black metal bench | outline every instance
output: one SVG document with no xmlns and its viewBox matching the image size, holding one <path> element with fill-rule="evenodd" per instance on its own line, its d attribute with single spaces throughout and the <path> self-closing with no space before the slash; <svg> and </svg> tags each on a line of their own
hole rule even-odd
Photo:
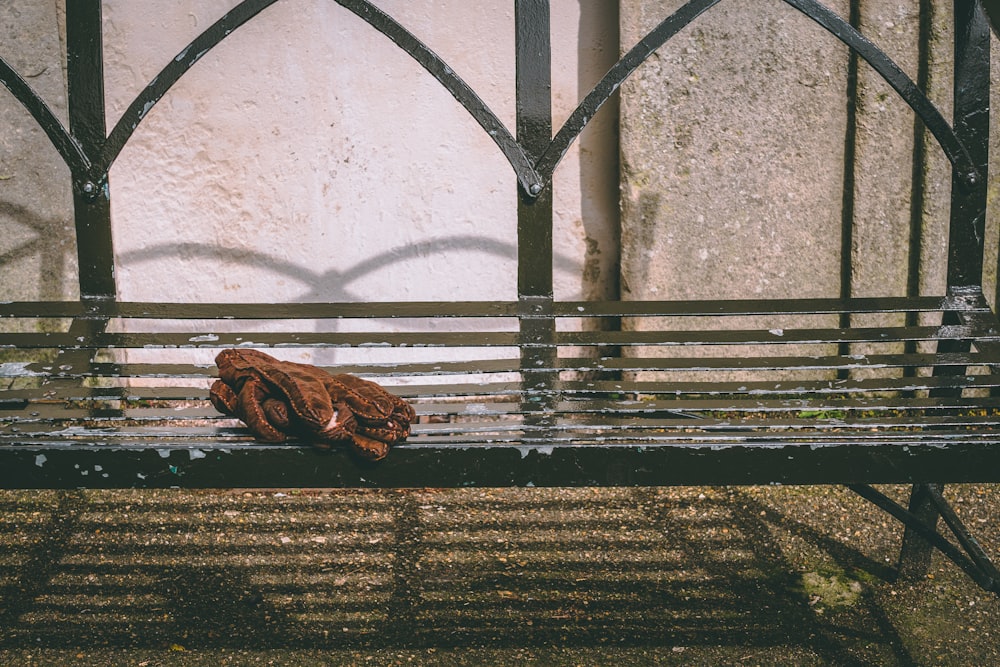
<svg viewBox="0 0 1000 667">
<path fill-rule="evenodd" d="M 997 397 L 1000 329 L 982 287 L 987 174 L 989 31 L 976 1 L 956 1 L 955 123 L 950 125 L 904 72 L 846 21 L 812 0 L 785 0 L 852 48 L 893 86 L 930 130 L 954 168 L 947 290 L 941 294 L 694 302 L 559 302 L 553 299 L 551 177 L 563 154 L 597 110 L 644 59 L 716 2 L 693 0 L 660 24 L 613 67 L 557 132 L 553 133 L 549 95 L 548 4 L 543 0 L 516 0 L 517 128 L 513 134 L 442 61 L 401 26 L 364 0 L 338 0 L 423 65 L 491 135 L 517 174 L 518 196 L 518 300 L 509 302 L 235 303 L 129 303 L 116 299 L 107 171 L 145 113 L 203 54 L 274 1 L 245 0 L 197 38 L 143 90 L 108 134 L 105 130 L 100 0 L 68 1 L 69 129 L 64 126 L 7 61 L 0 60 L 0 79 L 45 131 L 71 171 L 78 242 L 80 301 L 1 303 L 0 486 L 7 488 L 210 487 L 389 487 L 784 484 L 846 484 L 906 524 L 904 555 L 915 572 L 926 565 L 930 546 L 939 548 L 988 590 L 1000 592 L 998 571 L 941 497 L 943 483 L 1000 481 L 1000 401 Z M 269 348 L 346 346 L 373 349 L 372 361 L 335 369 L 372 378 L 413 402 L 419 417 L 411 437 L 379 464 L 366 464 L 339 450 L 323 454 L 302 443 L 271 445 L 254 442 L 241 426 L 215 413 L 206 397 L 215 368 L 122 356 L 122 351 L 168 348 L 178 351 L 242 346 Z M 913 483 L 910 507 L 903 507 L 869 485 L 881 483 Z M 900 326 L 862 326 L 862 315 L 896 313 Z M 731 327 L 745 316 L 768 316 L 767 329 Z M 352 323 L 350 329 L 316 332 L 316 320 Z M 260 325 L 261 320 L 301 323 L 279 332 Z M 801 329 L 802 315 L 824 316 L 826 324 Z M 184 328 L 185 321 L 219 321 L 219 328 Z M 455 361 L 456 347 L 473 351 L 478 361 Z M 606 326 L 579 329 L 580 318 L 601 318 Z M 959 544 L 935 532 L 941 516 Z M 710 356 L 688 353 L 706 345 L 719 352 Z M 733 372 L 752 373 L 753 380 L 728 380 Z M 859 353 L 864 343 L 895 344 Z M 423 357 L 407 359 L 410 348 L 420 348 Z M 467 319 L 478 326 L 449 326 Z"/>
</svg>

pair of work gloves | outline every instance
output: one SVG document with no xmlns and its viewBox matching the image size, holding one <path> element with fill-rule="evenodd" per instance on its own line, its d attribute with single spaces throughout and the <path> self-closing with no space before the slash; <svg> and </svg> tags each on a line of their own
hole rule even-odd
<svg viewBox="0 0 1000 667">
<path fill-rule="evenodd" d="M 373 382 L 345 374 L 330 374 L 314 366 L 278 360 L 260 351 L 251 349 L 225 349 L 215 358 L 220 378 L 211 386 L 210 399 L 216 409 L 243 421 L 260 441 L 281 442 L 291 439 L 299 439 L 328 450 L 333 444 L 348 443 L 354 452 L 364 459 L 375 461 L 385 458 L 392 446 L 408 437 L 415 414 L 410 405 Z"/>
</svg>

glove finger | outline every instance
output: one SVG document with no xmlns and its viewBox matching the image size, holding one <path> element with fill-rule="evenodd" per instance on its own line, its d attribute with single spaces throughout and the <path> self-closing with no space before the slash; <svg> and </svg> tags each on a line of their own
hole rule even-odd
<svg viewBox="0 0 1000 667">
<path fill-rule="evenodd" d="M 301 364 L 274 361 L 271 365 L 263 365 L 254 369 L 273 388 L 283 394 L 296 418 L 311 432 L 320 432 L 336 424 L 336 416 L 332 400 L 323 383 L 323 372 Z"/>
<path fill-rule="evenodd" d="M 409 430 L 408 426 L 404 428 L 390 420 L 384 425 L 379 425 L 359 423 L 356 433 L 374 439 L 393 445 L 404 440 L 409 434 Z"/>
<path fill-rule="evenodd" d="M 387 418 L 392 412 L 398 398 L 390 394 L 378 384 L 355 376 L 345 374 L 331 375 L 326 382 L 327 390 L 335 400 L 343 400 L 359 418 L 370 420 L 378 420 Z"/>
<path fill-rule="evenodd" d="M 239 395 L 239 411 L 238 415 L 247 425 L 259 440 L 270 442 L 282 442 L 286 440 L 286 436 L 269 423 L 262 404 L 267 396 L 265 386 L 255 378 L 248 378 Z"/>
<path fill-rule="evenodd" d="M 248 377 L 254 375 L 254 363 L 268 363 L 260 357 L 271 359 L 268 355 L 252 350 L 223 349 L 216 357 L 215 362 L 221 379 L 232 387 L 236 393 L 240 392 L 245 381 Z"/>
<path fill-rule="evenodd" d="M 371 461 L 378 461 L 384 459 L 387 455 L 390 448 L 389 444 L 380 440 L 374 439 L 358 433 L 355 433 L 351 439 L 352 449 L 356 454 L 365 459 Z"/>
<path fill-rule="evenodd" d="M 396 404 L 390 417 L 402 424 L 405 428 L 408 434 L 410 425 L 416 418 L 415 410 L 409 403 L 395 396 L 391 396 L 396 400 Z"/>
<path fill-rule="evenodd" d="M 273 398 L 265 398 L 261 404 L 262 410 L 268 423 L 276 429 L 280 430 L 285 433 L 288 433 L 292 427 L 289 416 L 289 409 L 287 403 L 279 399 Z"/>
<path fill-rule="evenodd" d="M 211 387 L 209 398 L 214 407 L 220 412 L 227 415 L 235 415 L 238 407 L 238 398 L 231 387 L 222 380 L 216 380 Z"/>
<path fill-rule="evenodd" d="M 334 418 L 317 434 L 323 441 L 332 442 L 341 442 L 350 440 L 358 425 L 355 416 L 348 406 L 342 402 L 334 403 Z"/>
</svg>

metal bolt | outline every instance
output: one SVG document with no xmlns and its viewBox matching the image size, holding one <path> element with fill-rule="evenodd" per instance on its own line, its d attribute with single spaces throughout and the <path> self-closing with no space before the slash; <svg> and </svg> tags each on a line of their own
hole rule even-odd
<svg viewBox="0 0 1000 667">
<path fill-rule="evenodd" d="M 542 189 L 542 185 L 538 183 L 533 183 L 529 189 L 530 194 L 534 196 L 538 195 Z"/>
<path fill-rule="evenodd" d="M 976 187 L 979 183 L 979 177 L 977 171 L 969 171 L 964 174 L 964 178 L 966 186 L 971 188 Z"/>
<path fill-rule="evenodd" d="M 97 195 L 98 191 L 98 187 L 94 182 L 90 181 L 85 181 L 81 186 L 81 190 L 84 195 L 89 199 L 94 199 Z"/>
</svg>

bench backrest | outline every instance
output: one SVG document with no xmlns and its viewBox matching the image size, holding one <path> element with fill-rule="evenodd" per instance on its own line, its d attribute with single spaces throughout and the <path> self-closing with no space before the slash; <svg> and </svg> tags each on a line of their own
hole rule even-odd
<svg viewBox="0 0 1000 667">
<path fill-rule="evenodd" d="M 359 0 L 341 0 L 340 4 L 390 39 L 425 68 L 464 106 L 504 155 L 517 177 L 518 199 L 517 290 L 524 308 L 536 308 L 552 298 L 552 175 L 564 154 L 598 110 L 613 96 L 623 81 L 661 46 L 718 2 L 714 0 L 690 0 L 661 22 L 623 56 L 589 92 L 560 128 L 552 127 L 549 7 L 545 0 L 518 0 L 514 3 L 516 38 L 516 127 L 513 132 L 449 66 L 402 25 L 370 3 Z M 115 300 L 116 294 L 108 170 L 148 112 L 199 59 L 276 0 L 249 0 L 240 3 L 186 47 L 138 94 L 108 133 L 105 101 L 102 40 L 101 0 L 81 0 L 67 3 L 67 73 L 69 100 L 69 128 L 65 127 L 27 81 L 4 60 L 0 60 L 0 80 L 31 113 L 69 167 L 72 182 L 78 246 L 80 293 L 84 300 Z M 846 44 L 885 78 L 924 122 L 953 166 L 953 178 L 948 281 L 951 288 L 981 284 L 985 222 L 989 79 L 989 31 L 977 1 L 961 0 L 955 3 L 955 72 L 954 122 L 950 124 L 907 74 L 845 19 L 814 0 L 785 0 Z"/>
</svg>

